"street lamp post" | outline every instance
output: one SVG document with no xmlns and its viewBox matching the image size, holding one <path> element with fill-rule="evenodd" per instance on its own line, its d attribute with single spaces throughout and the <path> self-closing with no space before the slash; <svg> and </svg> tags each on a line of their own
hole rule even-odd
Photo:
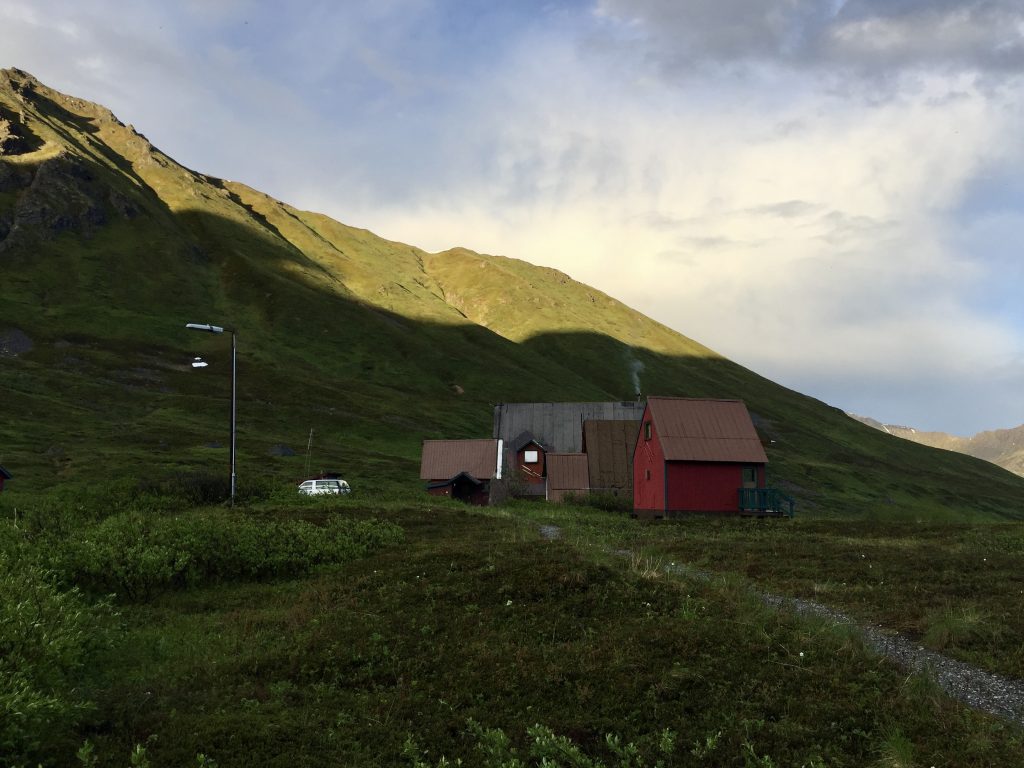
<svg viewBox="0 0 1024 768">
<path fill-rule="evenodd" d="M 209 324 L 187 323 L 185 327 L 189 329 L 218 334 L 229 332 L 232 340 L 231 351 L 231 407 L 230 430 L 230 504 L 234 505 L 236 493 L 236 404 L 237 400 L 236 367 L 237 347 L 235 330 Z"/>
</svg>

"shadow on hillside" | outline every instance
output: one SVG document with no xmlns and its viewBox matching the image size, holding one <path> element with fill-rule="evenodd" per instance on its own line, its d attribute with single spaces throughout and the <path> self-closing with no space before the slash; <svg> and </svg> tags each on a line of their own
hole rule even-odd
<svg viewBox="0 0 1024 768">
<path fill-rule="evenodd" d="M 552 331 L 516 344 L 451 312 L 451 324 L 411 318 L 344 293 L 327 274 L 321 281 L 305 270 L 314 262 L 264 219 L 251 225 L 197 210 L 175 215 L 149 188 L 143 214 L 120 218 L 130 235 L 111 244 L 95 268 L 118 286 L 111 304 L 97 305 L 94 294 L 82 291 L 61 295 L 62 306 L 31 334 L 57 339 L 75 334 L 96 344 L 185 358 L 194 352 L 223 354 L 223 341 L 185 332 L 184 322 L 207 322 L 239 329 L 239 396 L 243 410 L 275 407 L 363 425 L 362 433 L 394 446 L 386 450 L 413 453 L 423 438 L 490 436 L 492 407 L 497 402 L 636 399 L 635 372 L 643 394 L 736 398 L 747 402 L 769 453 L 771 479 L 796 496 L 805 510 L 854 512 L 942 507 L 1024 517 L 1024 481 L 984 462 L 902 441 L 853 421 L 837 409 L 791 391 L 723 358 L 662 355 L 598 333 Z M 68 269 L 82 267 L 74 248 L 87 253 L 92 232 L 71 230 L 60 241 L 48 239 L 40 250 L 20 254 L 25 270 L 14 279 L 30 285 L 34 260 L 66 260 Z M 173 375 L 173 386 L 187 397 L 225 391 L 222 372 L 201 380 L 183 373 Z M 103 168 L 102 179 L 115 189 L 130 182 Z M 309 425 L 305 420 L 291 427 L 294 436 Z M 382 289 L 399 278 L 382 274 Z"/>
</svg>

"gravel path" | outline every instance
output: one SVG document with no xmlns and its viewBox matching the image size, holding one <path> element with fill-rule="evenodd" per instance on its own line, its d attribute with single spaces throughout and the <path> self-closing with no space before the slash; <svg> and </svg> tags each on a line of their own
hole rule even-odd
<svg viewBox="0 0 1024 768">
<path fill-rule="evenodd" d="M 893 661 L 902 668 L 928 675 L 949 695 L 975 709 L 1024 726 L 1024 680 L 1003 677 L 927 649 L 897 633 L 874 626 L 863 625 L 853 618 L 828 606 L 813 601 L 754 591 L 768 605 L 774 608 L 791 610 L 802 615 L 813 615 L 842 625 L 854 627 L 863 637 L 869 648 Z M 673 563 L 662 568 L 665 572 L 705 581 L 711 580 L 715 574 L 680 564 Z M 549 540 L 561 538 L 561 531 L 556 525 L 541 526 L 541 536 Z M 626 557 L 634 555 L 630 550 L 616 550 L 615 554 Z"/>
<path fill-rule="evenodd" d="M 923 673 L 933 678 L 949 695 L 975 709 L 1024 725 L 1024 681 L 1003 677 L 927 649 L 897 633 L 874 626 L 860 625 L 855 619 L 820 603 L 794 598 L 762 593 L 761 596 L 768 605 L 791 609 L 800 614 L 819 616 L 839 624 L 853 626 L 860 632 L 868 646 L 906 669 Z"/>
<path fill-rule="evenodd" d="M 856 628 L 870 648 L 893 661 L 902 668 L 928 675 L 949 695 L 974 709 L 1003 718 L 1020 725 L 1024 725 L 1024 680 L 1003 677 L 927 649 L 893 631 L 860 623 L 855 619 L 826 605 L 812 601 L 752 590 L 768 605 L 775 608 L 789 609 L 801 615 L 814 615 L 839 624 Z M 707 581 L 713 578 L 715 574 L 674 563 L 662 568 L 667 572 Z"/>
</svg>

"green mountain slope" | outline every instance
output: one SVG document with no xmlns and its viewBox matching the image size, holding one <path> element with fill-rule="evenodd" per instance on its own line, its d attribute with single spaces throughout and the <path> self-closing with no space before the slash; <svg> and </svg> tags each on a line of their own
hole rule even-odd
<svg viewBox="0 0 1024 768">
<path fill-rule="evenodd" d="M 224 466 L 227 440 L 228 341 L 184 330 L 185 322 L 209 322 L 239 329 L 239 475 L 289 479 L 303 475 L 305 458 L 270 456 L 269 447 L 283 442 L 302 454 L 313 429 L 312 469 L 339 468 L 357 489 L 416 484 L 419 442 L 426 437 L 488 435 L 493 403 L 527 400 L 633 399 L 637 393 L 744 398 L 768 445 L 771 479 L 797 496 L 803 513 L 1024 517 L 1024 480 L 980 461 L 892 439 L 815 400 L 787 390 L 555 270 L 458 249 L 434 255 L 287 205 L 243 185 L 184 169 L 102 107 L 62 95 L 15 69 L 0 73 L 0 382 L 5 394 L 0 433 L 0 462 L 15 472 L 14 492 L 116 476 L 166 476 L 175 471 Z M 193 353 L 212 363 L 200 372 L 187 365 Z"/>
<path fill-rule="evenodd" d="M 907 426 L 884 424 L 874 419 L 850 414 L 852 418 L 881 431 L 917 443 L 933 447 L 965 454 L 991 462 L 1015 474 L 1024 476 L 1024 425 L 1013 428 L 984 431 L 969 437 L 956 436 L 943 432 L 932 432 L 920 430 Z"/>
</svg>

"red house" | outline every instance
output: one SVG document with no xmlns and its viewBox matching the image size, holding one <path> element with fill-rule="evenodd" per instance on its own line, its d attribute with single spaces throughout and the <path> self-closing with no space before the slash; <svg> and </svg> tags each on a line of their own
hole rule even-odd
<svg viewBox="0 0 1024 768">
<path fill-rule="evenodd" d="M 12 479 L 12 476 L 4 467 L 0 466 L 0 491 L 2 491 L 6 480 Z"/>
<path fill-rule="evenodd" d="M 432 495 L 446 496 L 477 505 L 488 505 L 490 498 L 491 479 L 501 480 L 502 441 L 494 439 L 472 440 L 424 440 L 422 449 L 420 479 L 427 481 L 427 492 Z"/>
<path fill-rule="evenodd" d="M 659 397 L 649 397 L 633 451 L 633 481 L 634 515 L 644 517 L 669 517 L 683 513 L 721 513 L 780 514 L 780 497 L 791 504 L 787 497 L 765 487 L 767 457 L 746 407 L 742 401 Z"/>
</svg>

